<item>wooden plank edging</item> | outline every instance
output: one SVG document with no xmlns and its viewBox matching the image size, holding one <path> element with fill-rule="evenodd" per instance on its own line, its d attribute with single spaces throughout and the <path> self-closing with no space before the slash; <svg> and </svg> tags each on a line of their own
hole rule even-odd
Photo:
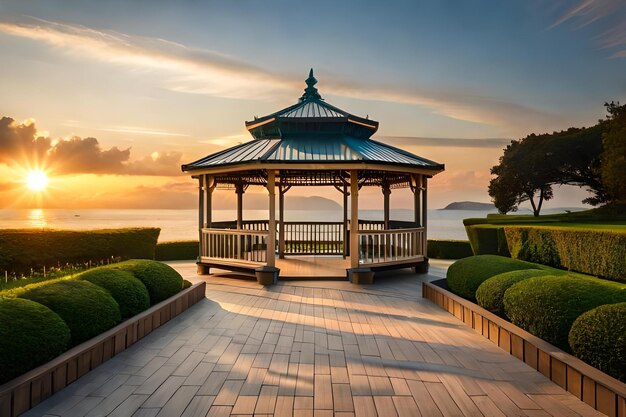
<svg viewBox="0 0 626 417">
<path fill-rule="evenodd" d="M 0 386 L 0 416 L 7 417 L 16 417 L 34 407 L 55 393 L 61 390 L 82 376 L 126 349 L 156 329 L 184 311 L 205 297 L 206 283 L 200 282 L 157 304 L 93 338 L 68 350 L 52 360 Z"/>
<path fill-rule="evenodd" d="M 606 374 L 539 338 L 469 301 L 431 283 L 424 282 L 422 286 L 422 297 L 428 299 L 450 313 L 504 350 L 538 371 L 581 400 L 610 417 L 626 417 L 626 384 Z"/>
</svg>

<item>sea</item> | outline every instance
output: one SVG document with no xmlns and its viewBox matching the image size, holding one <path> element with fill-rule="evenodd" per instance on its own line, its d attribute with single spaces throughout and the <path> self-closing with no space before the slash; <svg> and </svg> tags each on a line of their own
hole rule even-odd
<svg viewBox="0 0 626 417">
<path fill-rule="evenodd" d="M 159 241 L 169 241 L 197 239 L 198 215 L 195 209 L 174 210 L 152 209 L 0 209 L 0 229 L 19 229 L 23 228 L 42 229 L 86 230 L 93 229 L 137 227 L 157 227 L 161 229 Z M 428 239 L 467 239 L 462 219 L 472 217 L 483 217 L 496 211 L 462 210 L 428 210 Z M 292 210 L 285 213 L 285 221 L 342 221 L 342 211 L 328 211 Z M 391 220 L 413 221 L 413 210 L 397 209 L 390 212 Z M 233 220 L 237 217 L 234 210 L 213 210 L 213 219 L 217 221 Z M 359 218 L 369 220 L 383 220 L 383 210 L 360 210 Z M 267 210 L 244 210 L 244 220 L 267 219 Z"/>
</svg>

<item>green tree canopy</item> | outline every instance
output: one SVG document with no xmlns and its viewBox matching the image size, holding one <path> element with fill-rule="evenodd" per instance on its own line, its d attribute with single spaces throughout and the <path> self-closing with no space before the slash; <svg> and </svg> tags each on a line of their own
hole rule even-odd
<svg viewBox="0 0 626 417">
<path fill-rule="evenodd" d="M 588 128 L 571 128 L 564 131 L 538 135 L 532 134 L 520 140 L 513 141 L 505 148 L 498 164 L 490 170 L 494 177 L 489 184 L 489 193 L 500 213 L 516 211 L 521 203 L 529 200 L 535 216 L 539 215 L 543 202 L 552 198 L 554 185 L 573 185 L 586 188 L 593 195 L 583 201 L 595 205 L 607 202 L 611 199 L 607 193 L 603 184 L 600 165 L 603 148 L 603 134 L 608 131 L 612 118 Z M 621 117 L 626 117 L 625 111 Z M 622 173 L 626 172 L 622 167 Z"/>
<path fill-rule="evenodd" d="M 626 105 L 621 105 L 618 103 L 612 102 L 605 104 L 608 114 L 606 123 L 607 128 L 602 138 L 604 150 L 601 156 L 602 163 L 601 170 L 601 178 L 603 183 L 606 188 L 606 193 L 610 201 L 617 203 L 626 203 Z"/>
</svg>

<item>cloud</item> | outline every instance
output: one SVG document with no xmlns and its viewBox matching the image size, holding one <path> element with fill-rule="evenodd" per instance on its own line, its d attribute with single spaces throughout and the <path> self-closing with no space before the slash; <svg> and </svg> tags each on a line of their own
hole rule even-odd
<svg viewBox="0 0 626 417">
<path fill-rule="evenodd" d="M 162 39 L 131 35 L 113 31 L 103 31 L 79 25 L 64 24 L 32 18 L 24 22 L 0 22 L 0 32 L 41 42 L 55 47 L 65 54 L 87 57 L 118 65 L 122 65 L 166 74 L 165 87 L 174 91 L 240 99 L 293 98 L 294 93 L 302 88 L 302 80 L 263 69 L 219 52 L 195 48 Z M 500 98 L 453 92 L 438 92 L 402 86 L 383 86 L 361 85 L 352 81 L 325 79 L 323 93 L 366 100 L 386 101 L 421 106 L 441 115 L 460 120 L 496 126 L 508 133 L 519 135 L 530 130 L 553 130 L 562 124 L 562 119 L 554 114 Z"/>
<path fill-rule="evenodd" d="M 595 33 L 594 38 L 599 47 L 612 50 L 612 58 L 621 58 L 626 57 L 626 2 L 622 0 L 562 0 L 559 9 L 561 10 L 553 24 L 549 27 L 551 28 L 566 24 L 572 25 L 574 30 L 578 30 L 584 28 L 588 28 Z"/>
<path fill-rule="evenodd" d="M 131 160 L 131 148 L 121 149 L 114 147 L 107 149 L 102 149 L 98 140 L 92 137 L 82 138 L 75 136 L 68 139 L 53 140 L 47 136 L 42 136 L 37 130 L 34 120 L 18 123 L 9 117 L 3 117 L 0 121 L 0 163 L 11 164 L 33 167 L 45 167 L 57 174 L 91 173 L 98 174 L 143 175 L 173 175 L 180 174 L 179 168 L 183 154 L 176 152 L 155 152 L 151 155 L 137 160 Z"/>
<path fill-rule="evenodd" d="M 438 138 L 416 137 L 381 136 L 381 139 L 388 143 L 396 145 L 414 145 L 436 147 L 474 148 L 502 148 L 508 145 L 511 141 L 511 139 L 499 138 L 486 138 L 474 139 L 452 138 Z"/>
</svg>

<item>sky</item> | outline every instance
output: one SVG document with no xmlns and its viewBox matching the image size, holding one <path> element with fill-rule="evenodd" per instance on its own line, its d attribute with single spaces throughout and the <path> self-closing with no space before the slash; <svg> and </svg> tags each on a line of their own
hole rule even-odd
<svg viewBox="0 0 626 417">
<path fill-rule="evenodd" d="M 309 68 L 314 67 L 320 93 L 329 103 L 355 114 L 381 122 L 375 138 L 446 165 L 446 171 L 431 179 L 429 202 L 434 209 L 461 200 L 488 202 L 489 168 L 496 164 L 506 142 L 531 134 L 592 125 L 605 115 L 603 103 L 612 100 L 626 101 L 626 3 L 622 0 L 502 0 L 348 1 L 172 1 L 151 0 L 91 2 L 60 0 L 0 1 L 0 208 L 40 207 L 75 208 L 193 208 L 196 182 L 180 172 L 180 165 L 250 139 L 243 122 L 294 104 L 301 95 Z M 547 207 L 580 207 L 585 191 L 572 187 L 561 187 Z M 50 181 L 44 193 L 29 191 L 24 181 L 32 169 L 45 169 Z M 380 208 L 383 194 L 371 189 L 364 194 L 362 208 Z M 392 194 L 392 208 L 410 208 L 409 194 Z M 315 193 L 339 201 L 341 196 L 332 190 L 315 189 Z M 310 195 L 311 189 L 293 189 L 294 195 Z"/>
</svg>

